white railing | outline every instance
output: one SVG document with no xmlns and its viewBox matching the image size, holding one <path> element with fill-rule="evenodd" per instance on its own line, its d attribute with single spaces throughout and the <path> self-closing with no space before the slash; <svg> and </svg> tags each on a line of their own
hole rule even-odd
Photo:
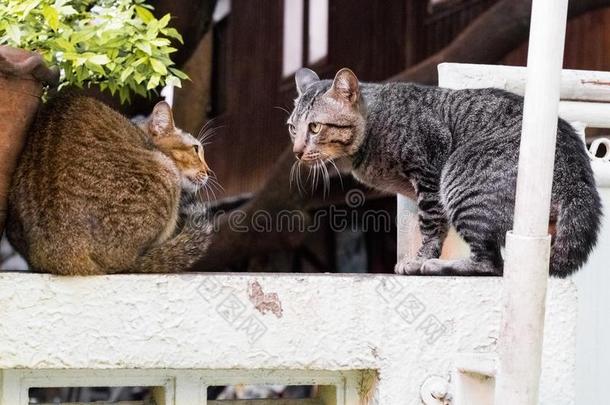
<svg viewBox="0 0 610 405">
<path fill-rule="evenodd" d="M 579 289 L 579 302 L 576 385 L 577 403 L 594 403 L 604 396 L 604 382 L 610 378 L 607 365 L 610 360 L 610 351 L 605 343 L 610 339 L 610 323 L 607 319 L 607 309 L 610 305 L 607 291 L 610 287 L 610 276 L 607 271 L 610 253 L 606 248 L 610 240 L 610 216 L 607 212 L 610 203 L 610 139 L 601 138 L 594 141 L 591 146 L 592 165 L 605 211 L 597 248 L 583 269 L 574 277 Z M 559 115 L 581 130 L 583 138 L 585 127 L 610 128 L 610 72 L 563 70 L 561 77 Z M 456 89 L 495 87 L 523 94 L 525 89 L 526 69 L 521 67 L 445 63 L 439 66 L 439 84 L 444 87 Z M 486 358 L 481 361 L 467 357 L 460 358 L 464 366 L 458 369 L 457 380 L 465 380 L 456 391 L 486 391 L 478 382 L 483 381 L 488 390 L 494 386 L 488 382 L 495 377 L 495 368 L 490 368 Z M 463 255 L 468 249 L 454 234 L 447 243 L 455 255 Z M 603 157 L 598 150 L 602 144 L 607 148 Z M 478 404 L 490 403 L 485 401 L 479 402 L 466 401 L 459 403 Z M 405 218 L 412 218 L 413 211 L 406 213 Z M 407 226 L 413 226 L 405 219 Z M 398 204 L 407 205 L 403 200 Z"/>
<path fill-rule="evenodd" d="M 26 273 L 0 273 L 0 405 L 26 405 L 29 387 L 103 386 L 149 386 L 156 387 L 157 404 L 236 404 L 240 402 L 206 402 L 206 386 L 261 383 L 320 385 L 319 404 L 340 404 L 417 405 L 423 396 L 427 404 L 442 404 L 452 370 L 463 363 L 458 353 L 494 354 L 500 322 L 501 278 L 463 278 L 350 275 L 253 274 L 247 275 L 118 275 L 75 278 Z M 568 280 L 551 280 L 541 392 L 544 405 L 574 405 L 574 369 L 577 296 L 574 284 Z"/>
</svg>

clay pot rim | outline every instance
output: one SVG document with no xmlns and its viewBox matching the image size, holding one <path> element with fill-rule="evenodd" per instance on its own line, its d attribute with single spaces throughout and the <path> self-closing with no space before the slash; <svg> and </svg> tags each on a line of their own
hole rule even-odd
<svg viewBox="0 0 610 405">
<path fill-rule="evenodd" d="M 56 67 L 49 68 L 42 57 L 39 53 L 26 50 L 21 48 L 17 48 L 4 45 L 0 45 L 0 74 L 9 77 L 17 77 L 28 80 L 36 80 L 53 87 L 57 86 L 59 82 L 59 69 Z"/>
</svg>

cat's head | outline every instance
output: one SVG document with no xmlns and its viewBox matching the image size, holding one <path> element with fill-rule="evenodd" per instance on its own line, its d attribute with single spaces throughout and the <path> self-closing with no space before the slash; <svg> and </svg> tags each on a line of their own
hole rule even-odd
<svg viewBox="0 0 610 405">
<path fill-rule="evenodd" d="M 354 155 L 362 144 L 365 126 L 365 118 L 358 80 L 354 73 L 346 68 L 339 70 L 333 81 L 327 80 L 320 80 L 317 74 L 309 69 L 303 68 L 296 72 L 295 78 L 298 96 L 295 102 L 295 107 L 287 122 L 293 145 L 293 152 L 300 161 L 310 164 Z"/>
<path fill-rule="evenodd" d="M 157 103 L 148 119 L 138 126 L 150 135 L 155 146 L 172 160 L 178 169 L 182 177 L 182 189 L 188 191 L 196 191 L 200 188 L 206 185 L 211 172 L 205 160 L 204 151 L 201 142 L 190 134 L 176 127 L 174 123 L 171 107 L 166 102 L 162 101 Z"/>
</svg>

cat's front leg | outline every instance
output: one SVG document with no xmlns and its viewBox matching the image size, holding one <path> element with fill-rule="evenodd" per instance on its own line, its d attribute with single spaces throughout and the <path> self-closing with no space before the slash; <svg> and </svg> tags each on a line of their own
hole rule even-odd
<svg viewBox="0 0 610 405">
<path fill-rule="evenodd" d="M 418 185 L 417 190 L 418 216 L 420 230 L 422 237 L 422 245 L 415 257 L 402 259 L 395 265 L 395 273 L 408 275 L 421 274 L 421 269 L 424 262 L 429 259 L 434 259 L 439 257 L 441 252 L 443 243 L 448 231 L 448 224 L 443 206 L 441 204 L 437 186 L 429 183 L 425 185 Z"/>
</svg>

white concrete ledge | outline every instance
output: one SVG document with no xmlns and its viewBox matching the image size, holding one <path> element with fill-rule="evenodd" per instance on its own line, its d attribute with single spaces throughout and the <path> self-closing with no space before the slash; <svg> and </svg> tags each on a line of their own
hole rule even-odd
<svg viewBox="0 0 610 405">
<path fill-rule="evenodd" d="M 462 278 L 355 275 L 220 274 L 212 275 L 120 275 L 79 278 L 65 278 L 38 274 L 0 273 L 0 370 L 25 369 L 32 373 L 86 369 L 109 373 L 125 369 L 217 370 L 215 384 L 246 381 L 247 370 L 287 370 L 276 374 L 278 383 L 290 370 L 322 376 L 329 372 L 339 378 L 350 371 L 374 370 L 380 381 L 368 385 L 377 404 L 417 404 L 421 384 L 431 375 L 449 376 L 459 353 L 495 353 L 500 321 L 501 278 Z M 575 285 L 569 280 L 550 280 L 540 404 L 574 404 L 574 378 L 577 295 Z M 273 381 L 274 372 L 265 374 L 265 382 Z"/>
</svg>

